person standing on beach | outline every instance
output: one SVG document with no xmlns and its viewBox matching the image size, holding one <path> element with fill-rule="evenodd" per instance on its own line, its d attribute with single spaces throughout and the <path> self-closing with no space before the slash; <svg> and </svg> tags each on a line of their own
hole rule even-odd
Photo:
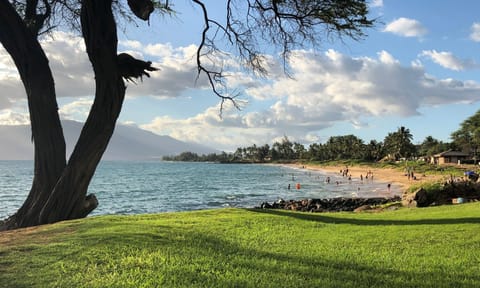
<svg viewBox="0 0 480 288">
<path fill-rule="evenodd" d="M 387 187 L 388 193 L 392 192 L 391 191 L 391 184 L 389 183 L 388 182 Z"/>
</svg>

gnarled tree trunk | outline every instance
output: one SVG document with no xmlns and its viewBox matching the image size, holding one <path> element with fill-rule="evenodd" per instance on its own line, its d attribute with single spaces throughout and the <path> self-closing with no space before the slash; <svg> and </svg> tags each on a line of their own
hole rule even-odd
<svg viewBox="0 0 480 288">
<path fill-rule="evenodd" d="M 95 75 L 96 86 L 95 99 L 88 118 L 82 130 L 81 134 L 67 165 L 65 161 L 65 142 L 58 115 L 53 78 L 45 55 L 35 36 L 27 28 L 22 20 L 6 0 L 0 0 L 0 40 L 14 60 L 27 92 L 32 126 L 32 133 L 35 146 L 35 173 L 31 192 L 24 204 L 15 214 L 0 224 L 0 230 L 31 226 L 84 217 L 97 207 L 97 201 L 94 195 L 87 195 L 88 187 L 98 165 L 112 135 L 125 95 L 125 84 L 118 70 L 116 25 L 111 8 L 113 0 L 83 0 L 81 13 L 82 29 L 88 53 Z"/>
<path fill-rule="evenodd" d="M 0 230 L 32 226 L 41 224 L 39 216 L 53 189 L 65 167 L 65 142 L 59 118 L 53 77 L 46 57 L 35 35 L 33 35 L 7 0 L 0 0 L 0 41 L 11 56 L 17 67 L 27 95 L 31 122 L 32 138 L 34 145 L 34 176 L 31 190 L 25 202 L 17 212 L 0 225 Z"/>
<path fill-rule="evenodd" d="M 112 0 L 84 0 L 82 6 L 82 11 L 81 15 L 82 29 L 88 55 L 94 69 L 96 85 L 95 99 L 88 118 L 66 168 L 59 181 L 55 187 L 48 202 L 43 209 L 40 216 L 42 223 L 52 223 L 60 220 L 81 218 L 86 216 L 98 205 L 94 195 L 86 196 L 88 187 L 92 177 L 113 133 L 115 125 L 121 109 L 125 94 L 125 85 L 118 69 L 116 24 L 111 10 Z"/>
</svg>

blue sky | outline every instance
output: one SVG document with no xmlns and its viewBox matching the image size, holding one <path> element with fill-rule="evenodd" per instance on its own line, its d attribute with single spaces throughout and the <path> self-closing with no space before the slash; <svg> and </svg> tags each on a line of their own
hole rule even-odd
<svg viewBox="0 0 480 288">
<path fill-rule="evenodd" d="M 190 0 L 169 1 L 178 12 L 176 17 L 153 16 L 149 25 L 127 26 L 126 32 L 119 32 L 119 50 L 153 62 L 160 70 L 137 85 L 128 83 L 127 96 L 119 121 L 181 140 L 201 143 L 221 150 L 232 151 L 241 146 L 270 144 L 284 136 L 307 145 L 313 142 L 323 142 L 332 136 L 354 134 L 367 142 L 373 139 L 381 142 L 386 135 L 402 126 L 409 128 L 416 144 L 429 135 L 443 141 L 450 141 L 449 135 L 459 128 L 459 124 L 477 111 L 480 107 L 480 3 L 476 0 L 450 1 L 379 0 L 370 1 L 370 16 L 379 20 L 375 28 L 366 30 L 367 37 L 360 41 L 324 41 L 318 50 L 297 50 L 292 55 L 290 65 L 294 79 L 287 78 L 275 65 L 268 66 L 270 79 L 260 79 L 238 70 L 228 80 L 230 87 L 242 93 L 241 97 L 245 102 L 240 111 L 227 105 L 220 119 L 218 101 L 202 77 L 196 81 L 196 71 L 193 56 L 199 43 L 202 24 L 200 11 Z M 42 44 L 48 55 L 56 81 L 58 101 L 62 118 L 83 121 L 92 102 L 93 88 L 93 75 L 84 51 L 82 39 L 67 31 L 55 33 L 53 38 L 42 39 Z M 0 124 L 16 125 L 28 122 L 25 95 L 14 66 L 5 51 L 0 50 L 0 88 L 5 94 L 0 101 Z M 223 1 L 205 1 L 212 17 L 222 20 Z"/>
</svg>

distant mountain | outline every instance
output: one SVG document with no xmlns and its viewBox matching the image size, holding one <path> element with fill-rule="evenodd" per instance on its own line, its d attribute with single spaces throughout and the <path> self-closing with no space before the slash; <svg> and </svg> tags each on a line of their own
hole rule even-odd
<svg viewBox="0 0 480 288">
<path fill-rule="evenodd" d="M 218 153 L 219 151 L 202 145 L 180 141 L 168 136 L 161 136 L 134 126 L 121 125 L 117 125 L 114 134 L 102 159 L 107 160 L 138 160 L 161 159 L 162 156 L 171 155 L 176 155 L 182 152 L 188 151 L 200 154 Z M 33 145 L 31 141 L 31 131 L 29 125 L 8 126 L 4 125 L 0 125 L 0 160 L 29 160 L 33 159 Z M 70 154 L 84 124 L 73 121 L 62 121 L 62 124 L 67 144 L 67 155 Z"/>
</svg>

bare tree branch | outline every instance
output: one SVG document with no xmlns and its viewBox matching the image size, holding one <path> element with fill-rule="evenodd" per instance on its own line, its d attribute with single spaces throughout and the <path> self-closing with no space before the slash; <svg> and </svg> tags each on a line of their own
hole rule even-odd
<svg viewBox="0 0 480 288">
<path fill-rule="evenodd" d="M 216 44 L 225 39 L 230 46 L 234 48 L 234 55 L 240 59 L 242 65 L 258 75 L 266 76 L 268 72 L 265 54 L 278 54 L 283 66 L 284 72 L 289 76 L 289 57 L 293 50 L 301 48 L 317 48 L 325 40 L 347 37 L 358 41 L 365 36 L 363 29 L 372 27 L 376 20 L 367 18 L 368 8 L 365 0 L 252 0 L 227 0 L 225 24 L 210 18 L 204 1 L 191 0 L 201 8 L 204 26 L 196 57 L 198 72 L 197 78 L 204 72 L 214 93 L 224 101 L 231 100 L 238 109 L 234 97 L 226 95 L 219 90 L 227 90 L 223 69 L 213 68 L 207 68 L 202 60 L 221 51 Z"/>
<path fill-rule="evenodd" d="M 234 96 L 227 96 L 222 93 L 218 90 L 218 86 L 225 88 L 226 86 L 225 80 L 221 70 L 217 71 L 212 70 L 203 65 L 202 60 L 203 57 L 212 53 L 213 52 L 209 52 L 205 54 L 201 54 L 203 49 L 208 49 L 212 51 L 216 51 L 218 50 L 215 46 L 214 42 L 210 41 L 208 37 L 208 33 L 211 27 L 209 23 L 212 23 L 221 29 L 226 33 L 228 32 L 224 27 L 217 22 L 209 19 L 206 7 L 202 2 L 197 0 L 193 0 L 193 2 L 200 6 L 203 14 L 204 22 L 205 26 L 202 32 L 202 36 L 200 44 L 197 50 L 196 58 L 198 71 L 197 76 L 197 80 L 203 71 L 206 75 L 213 92 L 221 99 L 220 110 L 221 115 L 225 101 L 230 101 L 237 109 L 241 109 L 235 99 L 239 94 L 235 94 Z"/>
</svg>

